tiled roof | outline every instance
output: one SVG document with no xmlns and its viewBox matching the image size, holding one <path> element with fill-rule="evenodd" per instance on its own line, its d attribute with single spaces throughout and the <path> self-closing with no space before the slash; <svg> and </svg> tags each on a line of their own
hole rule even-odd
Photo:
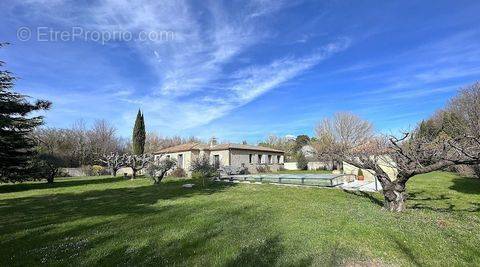
<svg viewBox="0 0 480 267">
<path fill-rule="evenodd" d="M 284 153 L 284 151 L 266 147 L 248 145 L 240 144 L 231 144 L 233 143 L 215 145 L 211 147 L 207 144 L 195 143 L 188 143 L 165 148 L 156 153 L 172 153 L 188 151 L 195 150 L 213 150 L 211 151 L 224 150 L 232 149 L 247 150 L 258 151 L 271 152 Z"/>
<path fill-rule="evenodd" d="M 271 148 L 266 147 L 249 145 L 239 144 L 227 143 L 229 144 L 221 144 L 213 146 L 210 150 L 223 150 L 230 149 L 249 150 L 261 151 L 270 152 L 275 152 L 284 153 L 284 151 L 279 150 Z"/>
<path fill-rule="evenodd" d="M 165 148 L 157 152 L 158 153 L 170 153 L 188 151 L 193 150 L 197 150 L 201 149 L 202 144 L 198 143 L 185 143 L 187 144 L 183 144 Z"/>
</svg>

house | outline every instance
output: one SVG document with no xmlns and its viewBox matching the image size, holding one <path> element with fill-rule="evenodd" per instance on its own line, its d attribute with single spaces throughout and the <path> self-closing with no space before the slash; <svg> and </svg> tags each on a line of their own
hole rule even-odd
<svg viewBox="0 0 480 267">
<path fill-rule="evenodd" d="M 398 171 L 395 162 L 388 156 L 383 156 L 378 158 L 377 163 L 380 168 L 385 172 L 392 181 L 397 179 Z M 346 162 L 343 162 L 343 173 L 346 174 L 352 174 L 357 175 L 359 170 L 360 169 Z M 375 181 L 374 170 L 362 169 L 362 172 L 364 176 L 364 180 L 368 182 L 372 182 Z"/>
<path fill-rule="evenodd" d="M 195 158 L 207 156 L 214 165 L 218 168 L 221 166 L 246 167 L 250 173 L 256 173 L 258 167 L 267 167 L 273 171 L 277 171 L 284 164 L 284 151 L 279 150 L 266 147 L 248 145 L 244 144 L 216 144 L 213 140 L 209 144 L 205 144 L 193 142 L 166 148 L 154 153 L 156 160 L 165 157 L 177 160 L 177 167 L 182 168 L 190 175 L 190 164 Z"/>
</svg>

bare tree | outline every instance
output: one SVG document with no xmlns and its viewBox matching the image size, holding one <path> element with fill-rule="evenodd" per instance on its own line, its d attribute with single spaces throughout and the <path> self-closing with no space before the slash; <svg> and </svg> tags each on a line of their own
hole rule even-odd
<svg viewBox="0 0 480 267">
<path fill-rule="evenodd" d="M 288 139 L 283 137 L 279 137 L 275 135 L 272 134 L 267 137 L 268 138 L 263 141 L 258 143 L 258 145 L 268 147 L 285 151 L 285 154 L 286 160 L 294 160 L 296 155 L 295 147 L 296 143 L 295 140 Z"/>
<path fill-rule="evenodd" d="M 106 121 L 100 120 L 95 122 L 91 129 L 87 129 L 83 121 L 77 121 L 70 129 L 54 128 L 41 128 L 36 130 L 34 134 L 37 138 L 42 140 L 40 147 L 48 146 L 53 147 L 57 156 L 61 157 L 67 166 L 72 167 L 77 167 L 82 165 L 93 164 L 97 163 L 103 155 L 108 155 L 112 153 L 125 153 L 125 142 L 116 136 L 115 128 Z"/>
<path fill-rule="evenodd" d="M 125 155 L 121 155 L 116 153 L 112 153 L 108 155 L 104 155 L 102 159 L 99 160 L 103 163 L 104 163 L 111 172 L 111 175 L 115 177 L 117 173 L 118 170 L 124 166 L 125 166 Z"/>
<path fill-rule="evenodd" d="M 354 114 L 346 112 L 342 112 L 340 113 L 336 113 L 332 119 L 328 118 L 324 118 L 322 122 L 316 126 L 315 132 L 317 136 L 316 141 L 312 142 L 312 146 L 316 149 L 318 155 L 321 156 L 321 160 L 331 160 L 333 169 L 337 165 L 341 166 L 343 159 L 344 152 L 355 148 L 358 153 L 360 147 L 365 144 L 370 143 L 375 140 L 375 136 L 373 128 L 373 124 L 365 120 L 363 120 Z"/>
<path fill-rule="evenodd" d="M 36 148 L 38 153 L 34 159 L 33 164 L 35 168 L 35 174 L 33 174 L 34 178 L 39 179 L 46 179 L 48 183 L 53 183 L 55 177 L 59 174 L 61 167 L 65 166 L 68 160 L 71 155 L 69 153 L 72 147 L 68 137 L 68 131 L 60 129 L 48 128 L 37 129 L 32 135 L 37 144 Z"/>
<path fill-rule="evenodd" d="M 442 113 L 448 120 L 442 119 L 447 122 L 449 132 L 460 136 L 464 143 L 463 147 L 468 147 L 467 156 L 478 158 L 478 153 L 475 153 L 474 145 L 480 146 L 480 82 L 477 82 L 460 90 L 458 95 L 453 98 L 447 106 L 446 110 Z M 472 166 L 475 174 L 480 179 L 480 164 L 476 164 Z M 456 143 L 461 143 L 457 138 Z"/>
<path fill-rule="evenodd" d="M 147 154 L 143 154 L 141 155 L 125 155 L 125 165 L 126 167 L 130 167 L 132 170 L 132 179 L 136 179 L 137 172 L 145 168 L 152 160 L 152 156 Z"/>
<path fill-rule="evenodd" d="M 441 136 L 432 140 L 421 136 L 418 129 L 399 138 L 391 136 L 390 138 L 375 135 L 371 123 L 355 115 L 346 113 L 338 113 L 332 120 L 326 119 L 316 127 L 318 140 L 325 140 L 329 147 L 319 151 L 319 155 L 325 155 L 342 160 L 361 169 L 366 169 L 374 175 L 382 185 L 384 198 L 384 209 L 400 212 L 406 210 L 405 202 L 407 198 L 406 185 L 410 178 L 416 175 L 433 171 L 457 164 L 475 164 L 478 160 L 467 155 L 468 151 L 476 149 L 465 145 L 464 141 L 457 141 L 447 136 Z M 391 179 L 383 168 L 388 163 L 399 171 L 396 179 Z"/>
<path fill-rule="evenodd" d="M 458 95 L 451 100 L 447 106 L 446 111 L 455 114 L 455 117 L 458 118 L 462 125 L 457 124 L 457 128 L 458 127 L 463 125 L 462 131 L 463 129 L 467 135 L 472 136 L 478 138 L 480 137 L 480 82 L 477 82 L 460 90 Z"/>
<path fill-rule="evenodd" d="M 82 120 L 78 120 L 72 126 L 69 133 L 69 137 L 73 145 L 73 149 L 72 153 L 75 160 L 75 163 L 70 166 L 76 167 L 88 164 L 88 153 L 90 150 L 88 147 L 88 141 L 86 123 Z"/>
<path fill-rule="evenodd" d="M 146 134 L 145 147 L 145 153 L 154 153 L 164 148 L 163 140 L 157 133 L 153 132 L 149 132 Z"/>
<path fill-rule="evenodd" d="M 103 155 L 112 153 L 118 150 L 119 145 L 119 141 L 116 135 L 116 129 L 105 120 L 98 120 L 94 122 L 92 129 L 87 132 L 88 142 L 92 159 L 93 162 L 99 159 Z"/>
</svg>

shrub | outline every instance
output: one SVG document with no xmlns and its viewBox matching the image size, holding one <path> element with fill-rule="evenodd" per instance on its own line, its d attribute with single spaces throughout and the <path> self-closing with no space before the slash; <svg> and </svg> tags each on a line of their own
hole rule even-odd
<svg viewBox="0 0 480 267">
<path fill-rule="evenodd" d="M 357 176 L 364 176 L 363 173 L 362 169 L 359 168 L 358 171 Z"/>
<path fill-rule="evenodd" d="M 204 155 L 204 156 L 196 158 L 191 162 L 191 169 L 190 169 L 193 173 L 192 178 L 198 178 L 202 179 L 202 183 L 204 188 L 206 184 L 206 180 L 218 175 L 219 172 L 217 170 L 208 157 Z"/>
<path fill-rule="evenodd" d="M 168 176 L 173 177 L 185 177 L 187 176 L 185 170 L 182 168 L 178 167 L 174 169 Z"/>
<path fill-rule="evenodd" d="M 212 164 L 207 156 L 201 156 L 203 157 L 198 157 L 192 160 L 190 170 L 197 173 L 203 177 L 205 178 L 209 178 L 217 175 L 217 171 L 214 165 Z"/>
<path fill-rule="evenodd" d="M 32 162 L 32 168 L 35 172 L 31 176 L 36 180 L 46 179 L 48 183 L 53 183 L 55 177 L 59 177 L 61 168 L 65 163 L 62 158 L 54 154 L 49 154 L 41 153 L 35 157 Z"/>
<path fill-rule="evenodd" d="M 266 173 L 271 172 L 271 171 L 268 165 L 263 166 L 261 165 L 259 166 L 257 166 L 256 169 L 258 173 Z"/>
<path fill-rule="evenodd" d="M 302 153 L 298 153 L 297 158 L 297 168 L 300 170 L 308 170 L 308 162 L 304 154 Z"/>
<path fill-rule="evenodd" d="M 92 175 L 97 176 L 107 174 L 107 171 L 105 167 L 98 165 L 94 165 L 91 167 Z"/>
<path fill-rule="evenodd" d="M 200 179 L 204 178 L 202 174 L 199 172 L 193 171 L 195 172 L 192 172 L 191 178 L 194 179 Z"/>
</svg>

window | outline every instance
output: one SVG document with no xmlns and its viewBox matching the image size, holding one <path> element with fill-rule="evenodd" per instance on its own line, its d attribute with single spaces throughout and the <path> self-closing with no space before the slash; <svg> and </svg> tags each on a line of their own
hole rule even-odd
<svg viewBox="0 0 480 267">
<path fill-rule="evenodd" d="M 215 169 L 218 169 L 220 166 L 220 162 L 219 155 L 214 155 L 214 165 Z"/>
<path fill-rule="evenodd" d="M 268 155 L 268 164 L 272 164 L 273 163 L 272 160 L 272 155 Z"/>
<path fill-rule="evenodd" d="M 261 164 L 262 162 L 262 156 L 260 153 L 258 156 L 258 164 Z"/>
<path fill-rule="evenodd" d="M 183 154 L 178 154 L 177 159 L 178 163 L 178 167 L 181 168 L 183 168 Z"/>
<path fill-rule="evenodd" d="M 252 164 L 253 155 L 251 154 L 249 154 L 249 163 Z"/>
<path fill-rule="evenodd" d="M 279 155 L 277 155 L 277 163 L 281 163 L 281 156 Z"/>
</svg>

